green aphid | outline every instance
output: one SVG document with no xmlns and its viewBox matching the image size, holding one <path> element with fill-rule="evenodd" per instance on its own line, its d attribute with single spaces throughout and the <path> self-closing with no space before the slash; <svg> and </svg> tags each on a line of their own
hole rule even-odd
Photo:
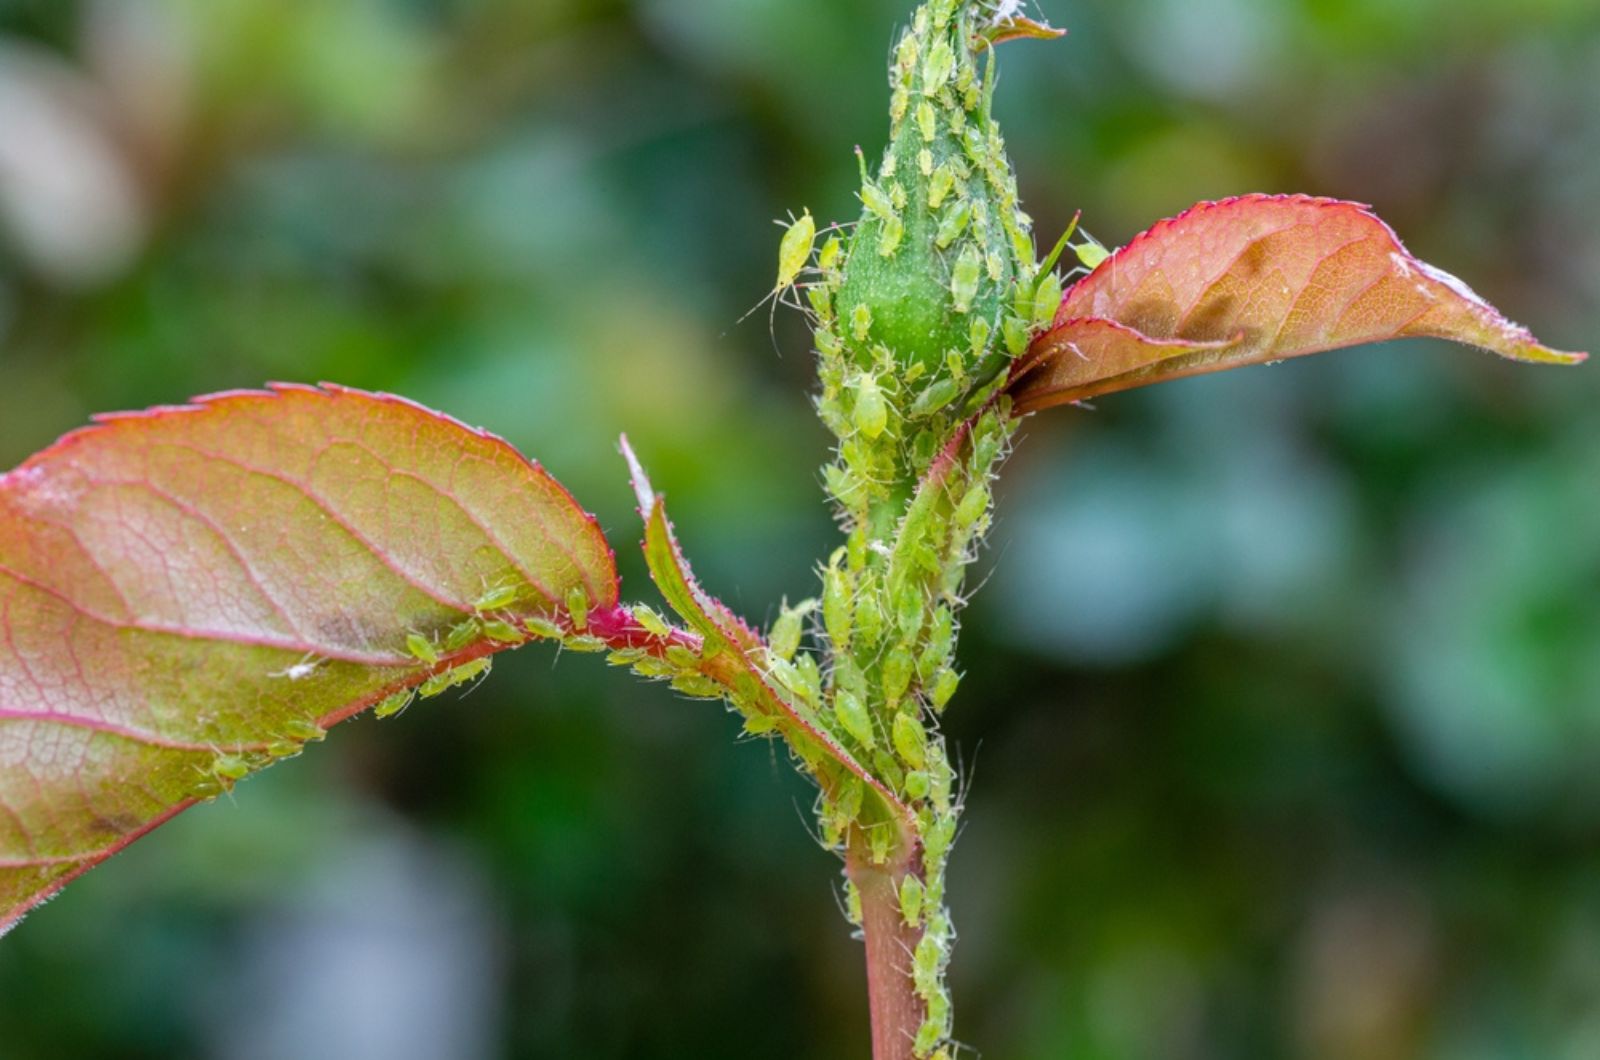
<svg viewBox="0 0 1600 1060">
<path fill-rule="evenodd" d="M 923 65 L 923 76 L 922 91 L 925 97 L 933 97 L 945 86 L 954 70 L 956 63 L 955 54 L 948 40 L 940 37 L 930 49 Z"/>
<path fill-rule="evenodd" d="M 927 643 L 918 661 L 919 676 L 926 682 L 948 661 L 954 642 L 954 621 L 953 614 L 948 606 L 941 605 L 936 611 L 929 629 Z"/>
<path fill-rule="evenodd" d="M 968 313 L 978 292 L 982 277 L 982 261 L 975 245 L 968 243 L 962 250 L 952 269 L 950 288 L 953 306 L 957 313 Z"/>
<path fill-rule="evenodd" d="M 597 653 L 606 651 L 611 647 L 607 641 L 597 636 L 579 634 L 570 636 L 563 640 L 562 645 L 565 650 L 581 653 Z"/>
<path fill-rule="evenodd" d="M 885 258 L 892 257 L 902 243 L 905 232 L 904 222 L 900 216 L 896 215 L 883 221 L 883 228 L 879 238 L 878 253 Z"/>
<path fill-rule="evenodd" d="M 853 573 L 857 573 L 865 568 L 870 544 L 870 538 L 867 527 L 863 525 L 854 527 L 847 538 L 846 547 L 846 554 L 848 569 Z"/>
<path fill-rule="evenodd" d="M 915 770 L 907 773 L 905 777 L 903 790 L 906 797 L 914 801 L 922 800 L 928 796 L 932 789 L 931 776 L 926 770 Z"/>
<path fill-rule="evenodd" d="M 918 129 L 924 141 L 932 143 L 937 135 L 937 113 L 932 103 L 925 101 L 918 106 L 917 115 Z"/>
<path fill-rule="evenodd" d="M 856 694 L 844 689 L 836 689 L 834 696 L 834 712 L 843 730 L 860 744 L 869 749 L 874 747 L 876 739 L 871 718 L 867 708 Z"/>
<path fill-rule="evenodd" d="M 1008 352 L 1014 357 L 1022 356 L 1028 349 L 1033 337 L 1033 330 L 1030 323 L 1017 316 L 1008 314 L 1002 321 L 1002 337 Z"/>
<path fill-rule="evenodd" d="M 829 464 L 823 468 L 824 483 L 830 495 L 843 506 L 851 509 L 861 498 L 865 488 L 863 482 L 846 468 L 835 464 Z"/>
<path fill-rule="evenodd" d="M 1048 272 L 1040 278 L 1034 290 L 1031 309 L 1031 320 L 1035 328 L 1042 329 L 1051 325 L 1062 300 L 1063 287 L 1061 279 L 1053 272 Z"/>
<path fill-rule="evenodd" d="M 944 1036 L 942 1024 L 936 1022 L 930 1017 L 922 1022 L 913 1041 L 913 1055 L 920 1057 L 928 1057 Z"/>
<path fill-rule="evenodd" d="M 439 661 L 439 655 L 437 650 L 430 639 L 419 633 L 414 632 L 407 634 L 406 641 L 407 651 L 417 660 L 425 665 L 430 666 L 436 665 Z"/>
<path fill-rule="evenodd" d="M 860 892 L 853 881 L 847 880 L 845 885 L 846 901 L 845 899 L 847 922 L 859 927 L 863 922 L 862 902 Z"/>
<path fill-rule="evenodd" d="M 636 667 L 641 660 L 648 657 L 648 653 L 638 648 L 627 648 L 610 652 L 606 660 L 608 665 L 617 666 Z"/>
<path fill-rule="evenodd" d="M 819 353 L 823 354 L 825 358 L 837 358 L 843 351 L 843 342 L 831 326 L 823 326 L 817 328 L 813 335 L 814 343 Z M 826 371 L 826 362 L 824 367 Z"/>
<path fill-rule="evenodd" d="M 588 594 L 583 586 L 578 585 L 570 588 L 565 594 L 564 601 L 573 630 L 582 634 L 588 628 L 588 616 L 590 605 Z"/>
<path fill-rule="evenodd" d="M 291 738 L 303 742 L 314 742 L 324 740 L 327 734 L 325 729 L 315 722 L 306 719 L 294 718 L 285 723 L 286 734 Z"/>
<path fill-rule="evenodd" d="M 399 715 L 407 708 L 414 698 L 414 693 L 410 690 L 402 690 L 389 695 L 374 706 L 374 716 L 379 719 L 385 719 Z"/>
<path fill-rule="evenodd" d="M 944 940 L 929 927 L 913 949 L 912 967 L 919 994 L 934 992 L 937 988 L 937 981 L 946 957 Z M 925 990 L 930 985 L 934 986 L 934 991 Z"/>
<path fill-rule="evenodd" d="M 747 716 L 744 721 L 744 731 L 748 734 L 754 736 L 767 736 L 777 730 L 782 719 L 778 716 L 771 714 L 754 713 Z"/>
<path fill-rule="evenodd" d="M 523 624 L 528 633 L 537 638 L 558 640 L 565 636 L 565 631 L 561 626 L 547 618 L 540 616 L 534 616 L 523 619 Z"/>
<path fill-rule="evenodd" d="M 857 342 L 866 342 L 872 325 L 872 310 L 865 304 L 858 304 L 852 312 L 851 319 L 852 334 Z"/>
<path fill-rule="evenodd" d="M 934 768 L 928 772 L 928 790 L 924 793 L 931 798 L 936 809 L 942 814 L 948 813 L 951 807 L 951 798 L 954 773 L 941 754 L 933 764 Z"/>
<path fill-rule="evenodd" d="M 929 180 L 927 191 L 929 210 L 938 210 L 945 200 L 955 188 L 956 175 L 947 161 L 936 169 Z"/>
<path fill-rule="evenodd" d="M 452 688 L 451 671 L 444 671 L 427 678 L 417 689 L 417 693 L 420 698 L 426 699 L 435 697 Z"/>
<path fill-rule="evenodd" d="M 904 644 L 898 644 L 885 654 L 880 669 L 880 680 L 886 703 L 892 706 L 897 705 L 909 689 L 914 669 L 914 661 L 910 649 Z"/>
<path fill-rule="evenodd" d="M 481 620 L 481 628 L 484 635 L 495 642 L 513 644 L 520 643 L 526 639 L 525 634 L 515 626 L 510 623 L 496 619 Z"/>
<path fill-rule="evenodd" d="M 933 680 L 929 692 L 929 701 L 935 711 L 942 711 L 954 695 L 960 682 L 960 676 L 952 669 L 944 669 L 937 674 Z"/>
<path fill-rule="evenodd" d="M 490 588 L 474 602 L 473 609 L 478 612 L 498 611 L 510 607 L 522 594 L 524 586 L 514 583 Z"/>
<path fill-rule="evenodd" d="M 859 377 L 855 385 L 856 395 L 853 414 L 854 425 L 869 439 L 876 439 L 884 433 L 888 423 L 888 405 L 875 377 L 867 372 Z"/>
<path fill-rule="evenodd" d="M 866 678 L 862 669 L 850 656 L 835 657 L 832 675 L 832 683 L 835 688 L 841 688 L 850 692 L 863 701 L 868 699 Z"/>
<path fill-rule="evenodd" d="M 925 890 L 920 878 L 914 875 L 907 875 L 902 882 L 899 892 L 900 906 L 905 923 L 914 928 L 920 926 L 925 894 Z"/>
<path fill-rule="evenodd" d="M 450 686 L 459 686 L 488 675 L 492 667 L 492 660 L 487 657 L 480 657 L 453 668 L 442 675 L 450 678 Z"/>
<path fill-rule="evenodd" d="M 986 484 L 978 482 L 968 488 L 953 514 L 953 521 L 959 529 L 965 530 L 975 525 L 989 507 L 991 496 Z"/>
<path fill-rule="evenodd" d="M 810 259 L 817 232 L 815 222 L 809 210 L 804 210 L 801 217 L 788 226 L 780 242 L 778 275 L 774 293 L 785 290 L 793 285 Z"/>
<path fill-rule="evenodd" d="M 945 359 L 945 366 L 951 380 L 958 389 L 965 386 L 967 362 L 962 350 L 952 349 L 946 352 Z"/>
<path fill-rule="evenodd" d="M 681 669 L 690 670 L 697 670 L 700 664 L 700 659 L 697 653 L 679 644 L 670 644 L 665 650 L 665 658 L 670 664 Z"/>
<path fill-rule="evenodd" d="M 966 229 L 972 218 L 972 205 L 969 200 L 961 199 L 942 215 L 935 234 L 935 245 L 942 250 L 948 248 Z"/>
<path fill-rule="evenodd" d="M 887 828 L 879 827 L 872 830 L 868 835 L 870 861 L 876 865 L 883 865 L 888 862 L 892 838 Z"/>
<path fill-rule="evenodd" d="M 479 622 L 474 616 L 466 619 L 454 626 L 447 632 L 444 642 L 444 647 L 447 652 L 457 651 L 469 645 L 479 638 L 481 630 Z"/>
<path fill-rule="evenodd" d="M 825 273 L 832 273 L 837 269 L 843 252 L 843 242 L 838 236 L 832 236 L 824 244 L 818 256 L 818 268 Z"/>
<path fill-rule="evenodd" d="M 876 588 L 869 575 L 863 582 L 857 594 L 854 613 L 854 634 L 862 645 L 868 647 L 876 644 L 882 635 L 885 623 L 885 617 Z"/>
<path fill-rule="evenodd" d="M 824 625 L 835 653 L 848 652 L 852 633 L 852 587 L 849 574 L 838 566 L 840 555 L 836 553 L 824 573 L 823 609 Z"/>
<path fill-rule="evenodd" d="M 896 48 L 896 65 L 905 71 L 914 71 L 919 55 L 919 39 L 914 33 L 906 32 L 902 36 Z"/>
<path fill-rule="evenodd" d="M 925 179 L 931 177 L 934 170 L 934 157 L 932 151 L 926 148 L 922 148 L 918 154 L 918 171 Z"/>
<path fill-rule="evenodd" d="M 678 672 L 678 668 L 665 660 L 649 655 L 644 655 L 632 664 L 634 672 L 644 677 L 653 679 L 669 677 Z"/>
<path fill-rule="evenodd" d="M 902 587 L 895 599 L 896 624 L 903 637 L 907 640 L 913 640 L 920 632 L 925 617 L 924 610 L 924 603 L 921 591 L 915 583 L 908 580 Z"/>
<path fill-rule="evenodd" d="M 924 389 L 916 398 L 909 411 L 910 417 L 914 419 L 926 418 L 940 411 L 959 395 L 960 384 L 952 377 L 937 380 Z"/>
<path fill-rule="evenodd" d="M 274 759 L 284 759 L 296 757 L 303 752 L 304 744 L 291 740 L 280 740 L 267 745 L 266 754 Z"/>
<path fill-rule="evenodd" d="M 886 221 L 897 216 L 893 201 L 885 191 L 872 181 L 868 180 L 863 183 L 859 196 L 864 205 L 881 220 Z"/>
<path fill-rule="evenodd" d="M 904 777 L 904 772 L 894 755 L 883 749 L 873 750 L 872 757 L 872 764 L 877 775 L 890 787 L 897 790 L 903 787 Z"/>
<path fill-rule="evenodd" d="M 808 654 L 799 656 L 794 668 L 801 684 L 796 691 L 813 710 L 820 708 L 822 682 L 819 668 L 814 656 Z"/>
<path fill-rule="evenodd" d="M 931 827 L 927 829 L 923 837 L 924 850 L 928 859 L 935 862 L 941 861 L 948 852 L 955 835 L 956 822 L 953 816 L 946 814 L 938 817 Z"/>
<path fill-rule="evenodd" d="M 1110 252 L 1102 245 L 1091 237 L 1084 235 L 1086 242 L 1075 244 L 1071 248 L 1082 265 L 1092 272 L 1111 256 Z"/>
<path fill-rule="evenodd" d="M 927 734 L 919 720 L 909 711 L 901 711 L 896 714 L 891 729 L 891 735 L 895 749 L 903 761 L 913 769 L 920 770 L 926 764 L 927 752 Z"/>
<path fill-rule="evenodd" d="M 633 607 L 632 614 L 635 622 L 648 633 L 654 636 L 663 638 L 670 635 L 671 627 L 667 620 L 659 613 L 647 605 L 640 604 Z"/>
<path fill-rule="evenodd" d="M 969 327 L 969 350 L 974 361 L 981 361 L 987 353 L 992 332 L 992 326 L 988 320 L 980 316 L 974 316 Z"/>
<path fill-rule="evenodd" d="M 833 808 L 837 817 L 847 824 L 856 821 L 864 801 L 865 785 L 861 778 L 851 775 L 840 786 L 838 797 Z"/>
<path fill-rule="evenodd" d="M 799 647 L 804 629 L 804 621 L 818 606 L 816 599 L 808 599 L 792 608 L 784 606 L 769 633 L 768 641 L 769 649 L 774 656 L 785 661 L 793 659 Z"/>
<path fill-rule="evenodd" d="M 718 682 L 696 673 L 679 673 L 671 680 L 671 688 L 683 694 L 695 698 L 714 699 L 723 697 L 724 688 Z"/>
<path fill-rule="evenodd" d="M 212 763 L 211 772 L 226 788 L 231 788 L 233 783 L 246 777 L 252 772 L 252 766 L 246 758 L 240 755 L 218 754 Z"/>
</svg>

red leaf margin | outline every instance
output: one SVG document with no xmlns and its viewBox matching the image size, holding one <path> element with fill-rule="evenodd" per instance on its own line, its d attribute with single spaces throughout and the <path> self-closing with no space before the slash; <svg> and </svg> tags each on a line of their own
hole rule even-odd
<svg viewBox="0 0 1600 1060">
<path fill-rule="evenodd" d="M 56 524 L 27 508 L 31 494 L 51 485 L 50 474 L 87 475 L 97 456 L 94 447 L 116 443 L 120 433 L 160 430 L 169 425 L 187 426 L 206 416 L 236 416 L 244 420 L 246 412 L 271 406 L 273 413 L 291 413 L 277 401 L 352 403 L 414 419 L 414 430 L 441 429 L 450 440 L 448 451 L 464 453 L 473 448 L 511 471 L 507 485 L 536 484 L 589 540 L 582 559 L 568 555 L 591 597 L 591 625 L 595 633 L 617 646 L 644 647 L 656 653 L 665 651 L 666 641 L 646 633 L 618 601 L 620 588 L 613 552 L 593 516 L 582 509 L 559 482 L 501 438 L 404 398 L 328 384 L 317 387 L 276 382 L 264 390 L 234 390 L 199 396 L 189 404 L 160 406 L 140 411 L 96 415 L 92 425 L 72 431 L 0 478 L 0 566 L 15 589 L 4 597 L 0 620 L 7 647 L 0 660 L 14 669 L 6 685 L 13 687 L 36 680 L 32 668 L 48 668 L 48 661 L 29 657 L 16 642 L 38 632 L 12 626 L 13 604 L 25 617 L 33 612 L 19 602 L 31 594 L 52 597 L 57 605 L 89 622 L 108 622 L 115 633 L 144 629 L 149 617 L 124 604 L 122 617 L 107 619 L 87 611 L 82 601 L 43 582 L 32 582 L 6 562 L 49 558 L 48 547 L 28 535 L 50 531 Z M 121 823 L 110 841 L 66 854 L 41 856 L 33 850 L 34 838 L 23 815 L 9 805 L 0 804 L 30 853 L 23 860 L 0 858 L 0 879 L 8 872 L 17 874 L 0 908 L 0 936 L 16 925 L 25 913 L 58 892 L 62 887 L 206 797 L 191 793 L 138 820 L 134 811 L 117 812 L 116 804 L 95 828 L 111 827 L 113 817 Z M 454 652 L 443 652 L 437 665 L 427 666 L 397 650 L 392 656 L 363 660 L 377 677 L 356 696 L 305 716 L 325 730 L 397 692 L 414 687 L 435 674 L 517 645 L 480 638 Z M 103 715 L 104 703 L 71 701 L 71 695 L 95 693 L 86 683 L 66 693 L 70 705 L 84 708 L 81 727 L 104 736 L 132 738 L 158 758 L 163 748 L 191 756 L 201 752 L 195 741 L 174 742 L 136 729 L 120 728 Z M 76 726 L 79 713 L 17 709 L 5 712 L 7 722 L 39 725 L 69 717 Z M 185 641 L 206 639 L 207 633 L 179 627 L 153 629 L 158 635 L 175 633 Z M 148 459 L 135 433 L 127 450 L 109 450 L 112 466 L 119 456 L 135 452 Z M 230 629 L 225 635 L 209 630 L 210 636 L 235 645 L 250 643 Z M 97 564 L 92 551 L 80 541 L 76 543 L 91 569 Z M 64 651 L 79 667 L 78 681 L 88 681 L 71 645 Z M 234 542 L 223 529 L 208 525 L 226 545 Z M 523 560 L 502 549 L 502 555 L 523 570 Z M 252 648 L 275 651 L 283 646 L 261 642 Z M 50 875 L 50 865 L 72 866 L 59 874 Z M 570 630 L 570 616 L 560 613 L 547 616 L 565 622 Z M 181 771 L 196 768 L 187 760 L 172 767 Z M 264 744 L 227 743 L 231 750 Z M 396 640 L 403 640 L 404 629 L 394 631 Z M 560 612 L 561 601 L 546 600 Z M 328 516 L 337 514 L 316 501 Z M 287 625 L 295 627 L 288 612 L 284 613 Z M 150 782 L 148 777 L 138 776 L 135 783 Z M 273 597 L 258 585 L 267 600 Z M 481 528 L 492 539 L 490 527 Z M 191 779 L 191 791 L 200 787 Z M 382 559 L 370 544 L 375 559 Z M 538 584 L 530 572 L 530 585 Z"/>
<path fill-rule="evenodd" d="M 1202 203 L 1141 233 L 1066 292 L 1051 325 L 1013 366 L 1008 387 L 1017 415 L 1165 380 L 1395 338 L 1432 336 L 1472 345 L 1512 359 L 1538 363 L 1577 364 L 1588 356 L 1545 348 L 1527 329 L 1508 321 L 1458 279 L 1410 255 L 1392 229 L 1363 204 L 1301 195 L 1248 195 Z M 1345 298 L 1337 313 L 1300 312 L 1307 296 Z"/>
</svg>

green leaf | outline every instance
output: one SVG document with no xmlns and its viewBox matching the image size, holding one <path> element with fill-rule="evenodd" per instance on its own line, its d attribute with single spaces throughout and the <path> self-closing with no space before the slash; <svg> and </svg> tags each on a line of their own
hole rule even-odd
<svg viewBox="0 0 1600 1060">
<path fill-rule="evenodd" d="M 1505 319 L 1457 279 L 1411 256 L 1390 229 L 1363 205 L 1303 196 L 1251 195 L 1196 207 L 1141 234 L 1065 294 L 1051 329 L 1038 337 L 1015 367 L 1009 389 L 1019 414 L 1165 380 L 1395 338 L 1437 337 L 1475 346 L 1514 360 L 1551 364 L 1579 364 L 1587 355 L 1557 351 L 1540 344 L 1526 329 Z"/>
<path fill-rule="evenodd" d="M 499 439 L 395 397 L 332 387 L 279 386 L 268 392 L 233 392 L 197 399 L 193 405 L 100 417 L 98 425 L 71 434 L 0 478 L 0 934 L 46 896 L 184 809 L 322 736 L 324 729 L 375 704 L 394 714 L 410 688 L 438 691 L 481 673 L 491 654 L 525 640 L 507 633 L 534 623 L 566 632 L 592 618 L 612 626 L 624 621 L 612 552 L 594 521 L 554 479 Z M 568 613 L 573 598 L 585 601 L 590 614 Z"/>
</svg>

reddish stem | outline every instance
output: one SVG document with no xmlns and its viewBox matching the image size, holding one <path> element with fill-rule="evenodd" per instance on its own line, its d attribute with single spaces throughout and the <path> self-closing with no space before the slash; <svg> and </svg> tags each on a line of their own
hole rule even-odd
<svg viewBox="0 0 1600 1060">
<path fill-rule="evenodd" d="M 924 1004 L 915 992 L 912 974 L 912 952 L 922 932 L 906 924 L 900 911 L 899 886 L 908 869 L 904 861 L 874 866 L 864 851 L 853 848 L 847 857 L 846 868 L 859 893 L 865 942 L 871 1024 L 873 1060 L 913 1060 L 913 1042 L 924 1017 Z"/>
</svg>

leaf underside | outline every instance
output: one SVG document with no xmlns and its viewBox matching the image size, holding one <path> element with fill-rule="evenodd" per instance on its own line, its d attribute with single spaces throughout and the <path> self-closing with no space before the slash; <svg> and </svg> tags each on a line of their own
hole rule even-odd
<svg viewBox="0 0 1600 1060">
<path fill-rule="evenodd" d="M 395 397 L 332 387 L 277 386 L 270 391 L 231 392 L 198 399 L 193 405 L 102 417 L 0 478 L 0 935 L 53 891 L 192 804 L 225 790 L 237 776 L 293 752 L 324 728 L 453 667 L 512 645 L 503 634 L 532 616 L 570 629 L 567 601 L 584 598 L 597 613 L 617 609 L 618 585 L 612 553 L 597 525 L 555 480 L 499 439 Z M 410 634 L 436 645 L 438 661 L 425 661 L 407 647 Z M 482 635 L 481 619 L 501 622 L 499 640 Z M 478 610 L 486 597 L 495 600 L 492 617 Z M 467 631 L 446 647 L 447 630 Z"/>
<path fill-rule="evenodd" d="M 1017 363 L 1009 389 L 1018 415 L 1165 380 L 1407 336 L 1444 338 L 1529 363 L 1576 364 L 1587 355 L 1551 350 L 1525 329 L 1505 319 L 1459 280 L 1411 256 L 1386 224 L 1360 204 L 1311 197 L 1251 195 L 1197 206 L 1142 233 L 1067 292 L 1052 323 Z"/>
</svg>

